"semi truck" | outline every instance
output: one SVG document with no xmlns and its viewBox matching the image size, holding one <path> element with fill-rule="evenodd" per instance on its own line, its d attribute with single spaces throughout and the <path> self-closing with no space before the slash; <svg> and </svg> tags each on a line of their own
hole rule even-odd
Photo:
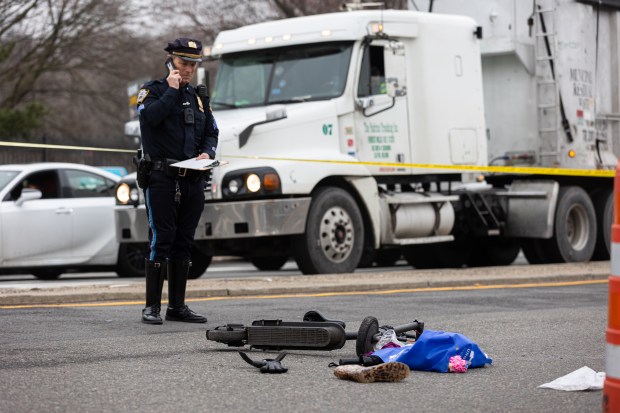
<svg viewBox="0 0 620 413">
<path fill-rule="evenodd" d="M 219 62 L 216 79 L 210 91 L 211 105 L 221 133 L 217 156 L 228 163 L 213 170 L 204 210 L 195 235 L 194 277 L 203 273 L 213 256 L 244 256 L 261 270 L 277 270 L 293 257 L 303 274 L 346 273 L 375 262 L 387 266 L 402 258 L 415 268 L 509 265 L 522 250 L 529 263 L 583 262 L 609 259 L 610 234 L 613 211 L 613 178 L 620 133 L 619 5 L 614 1 L 539 0 L 467 1 L 426 2 L 426 10 L 356 10 L 263 22 L 220 32 L 207 54 Z M 149 226 L 136 182 L 127 180 L 119 186 L 116 216 L 118 242 L 145 249 Z M 129 135 L 139 133 L 136 123 L 125 125 Z"/>
</svg>

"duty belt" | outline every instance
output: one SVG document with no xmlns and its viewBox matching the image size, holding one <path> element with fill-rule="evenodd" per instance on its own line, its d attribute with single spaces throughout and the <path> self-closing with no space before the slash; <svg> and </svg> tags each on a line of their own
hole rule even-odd
<svg viewBox="0 0 620 413">
<path fill-rule="evenodd" d="M 205 174 L 201 171 L 193 170 L 185 168 L 180 168 L 172 166 L 171 165 L 180 161 L 173 159 L 161 159 L 159 160 L 153 160 L 151 170 L 156 171 L 163 171 L 167 176 L 175 178 L 186 178 L 196 180 L 200 179 Z"/>
</svg>

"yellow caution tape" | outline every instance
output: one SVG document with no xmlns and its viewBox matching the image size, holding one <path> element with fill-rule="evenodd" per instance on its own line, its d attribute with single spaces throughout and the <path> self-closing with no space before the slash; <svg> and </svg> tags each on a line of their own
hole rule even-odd
<svg viewBox="0 0 620 413">
<path fill-rule="evenodd" d="M 135 153 L 136 149 L 121 149 L 105 148 L 91 147 L 75 146 L 63 145 L 43 144 L 39 144 L 20 142 L 12 142 L 0 141 L 0 146 L 15 147 L 38 148 L 53 149 L 76 150 L 100 151 L 109 152 Z"/>
<path fill-rule="evenodd" d="M 560 168 L 540 167 L 489 166 L 471 165 L 452 165 L 374 162 L 351 161 L 337 160 L 323 160 L 296 158 L 288 158 L 272 157 L 254 156 L 232 155 L 225 158 L 256 159 L 274 161 L 280 161 L 312 163 L 323 163 L 357 165 L 384 167 L 431 169 L 438 169 L 460 171 L 499 173 L 569 176 L 600 177 L 606 177 L 613 178 L 615 175 L 615 170 L 599 170 Z M 0 141 L 0 146 L 55 149 L 100 151 L 111 152 L 134 153 L 136 149 L 121 149 L 75 146 L 63 145 L 41 144 L 18 142 L 12 142 Z"/>
<path fill-rule="evenodd" d="M 331 160 L 319 160 L 295 158 L 264 157 L 260 156 L 250 156 L 234 155 L 232 156 L 223 156 L 226 158 L 257 159 L 275 161 L 284 161 L 341 164 L 358 165 L 388 167 L 430 169 L 438 169 L 462 171 L 500 173 L 534 174 L 539 175 L 585 176 L 588 177 L 608 177 L 613 178 L 615 175 L 615 170 L 596 170 L 580 169 L 537 167 L 486 166 L 472 165 L 452 165 L 430 164 L 396 163 Z"/>
</svg>

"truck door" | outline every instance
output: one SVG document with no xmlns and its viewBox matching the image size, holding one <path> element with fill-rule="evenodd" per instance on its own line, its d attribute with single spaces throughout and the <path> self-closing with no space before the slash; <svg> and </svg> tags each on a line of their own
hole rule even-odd
<svg viewBox="0 0 620 413">
<path fill-rule="evenodd" d="M 364 46 L 360 63 L 359 78 L 356 94 L 355 133 L 358 160 L 367 162 L 394 163 L 410 163 L 410 153 L 408 134 L 409 129 L 408 116 L 406 82 L 406 62 L 404 45 L 398 41 L 388 40 L 374 40 Z M 405 173 L 406 169 L 388 165 L 368 167 L 373 174 L 384 174 Z"/>
</svg>

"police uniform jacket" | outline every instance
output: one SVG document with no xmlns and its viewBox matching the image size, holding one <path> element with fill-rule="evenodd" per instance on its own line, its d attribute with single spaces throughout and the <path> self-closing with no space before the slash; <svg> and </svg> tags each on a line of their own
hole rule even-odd
<svg viewBox="0 0 620 413">
<path fill-rule="evenodd" d="M 177 89 L 169 87 L 166 78 L 151 81 L 144 84 L 138 95 L 138 111 L 140 122 L 143 151 L 153 159 L 164 158 L 182 160 L 195 156 L 201 153 L 206 153 L 214 160 L 217 147 L 219 131 L 209 105 L 208 96 L 205 102 L 197 95 L 195 89 L 190 85 L 181 86 Z M 183 110 L 188 107 L 192 107 L 194 114 L 194 125 L 186 125 Z M 193 138 L 193 154 L 188 154 L 184 148 L 187 135 Z"/>
</svg>

